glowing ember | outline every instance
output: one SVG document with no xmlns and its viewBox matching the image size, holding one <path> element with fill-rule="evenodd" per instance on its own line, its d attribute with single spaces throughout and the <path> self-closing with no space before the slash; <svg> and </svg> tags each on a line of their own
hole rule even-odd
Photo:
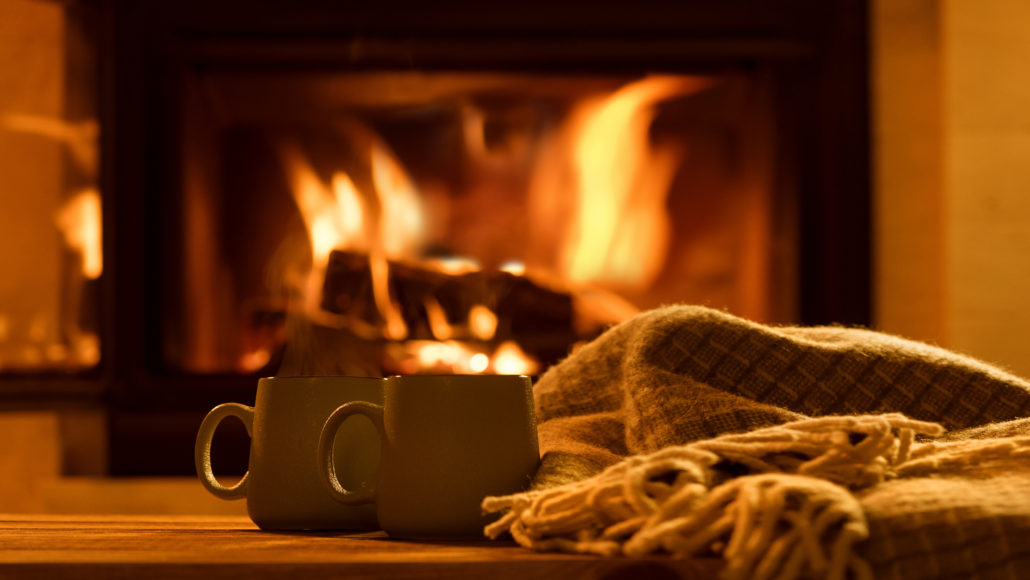
<svg viewBox="0 0 1030 580">
<path fill-rule="evenodd" d="M 481 270 L 480 265 L 475 261 L 469 258 L 462 257 L 448 256 L 450 257 L 438 258 L 429 261 L 429 263 L 436 267 L 441 271 L 453 275 L 457 275 Z"/>
<path fill-rule="evenodd" d="M 469 312 L 469 328 L 472 336 L 480 340 L 489 340 L 493 338 L 496 332 L 498 321 L 496 315 L 488 308 L 482 305 L 477 304 L 472 306 Z"/>
<path fill-rule="evenodd" d="M 441 373 L 474 374 L 490 373 L 497 374 L 532 374 L 537 372 L 540 366 L 538 362 L 528 355 L 513 341 L 506 341 L 500 344 L 491 356 L 477 347 L 470 344 L 457 341 L 433 341 L 409 340 L 400 345 L 403 350 L 403 355 L 394 357 L 399 360 L 399 371 L 406 374 L 422 372 Z"/>
<path fill-rule="evenodd" d="M 532 358 L 525 354 L 515 342 L 511 341 L 506 341 L 500 345 L 494 354 L 493 361 L 493 365 L 494 371 L 498 374 L 533 374 L 537 372 L 539 365 Z"/>
<path fill-rule="evenodd" d="M 524 263 L 520 261 L 509 261 L 502 264 L 498 270 L 510 273 L 514 275 L 524 275 L 526 271 L 526 267 Z"/>
<path fill-rule="evenodd" d="M 253 372 L 262 369 L 269 361 L 271 357 L 271 352 L 266 348 L 258 348 L 260 349 L 245 353 L 241 356 L 238 362 L 238 366 L 242 372 Z"/>
<path fill-rule="evenodd" d="M 482 353 L 475 353 L 469 360 L 469 369 L 475 373 L 481 373 L 485 371 L 489 368 L 490 360 L 488 356 Z"/>
<path fill-rule="evenodd" d="M 456 341 L 416 341 L 403 343 L 409 353 L 413 353 L 417 366 L 407 369 L 408 372 L 428 372 L 474 374 L 486 369 L 485 365 L 481 370 L 476 370 L 481 364 L 482 353 L 475 352 L 468 346 Z"/>
</svg>

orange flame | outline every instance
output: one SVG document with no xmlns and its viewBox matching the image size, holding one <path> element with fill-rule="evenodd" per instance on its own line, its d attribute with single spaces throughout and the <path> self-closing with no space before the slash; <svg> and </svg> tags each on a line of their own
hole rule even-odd
<svg viewBox="0 0 1030 580">
<path fill-rule="evenodd" d="M 562 210 L 546 199 L 558 188 L 569 191 L 574 195 L 574 216 L 562 245 L 559 267 L 565 278 L 575 282 L 612 284 L 632 288 L 646 288 L 661 270 L 669 242 L 670 226 L 665 207 L 665 199 L 681 153 L 675 149 L 650 143 L 649 132 L 657 102 L 697 91 L 708 86 L 708 80 L 679 76 L 650 76 L 622 87 L 607 97 L 582 101 L 575 109 L 560 132 L 567 149 L 559 152 L 572 167 L 570 175 L 546 175 L 556 173 L 553 166 L 542 165 L 532 194 L 542 212 L 552 215 Z"/>
<path fill-rule="evenodd" d="M 431 297 L 427 297 L 424 301 L 424 305 L 431 333 L 434 338 L 438 340 L 447 340 L 453 337 L 455 333 L 453 326 L 448 322 L 446 314 L 439 302 Z"/>
<path fill-rule="evenodd" d="M 379 237 L 375 241 L 384 251 L 387 258 L 409 257 L 419 249 L 424 237 L 425 224 L 418 191 L 400 163 L 382 143 L 374 142 L 371 151 L 371 165 L 372 179 L 379 204 Z"/>
<path fill-rule="evenodd" d="M 351 247 L 362 243 L 366 236 L 364 226 L 364 211 L 360 194 L 347 174 L 339 172 L 333 175 L 331 189 L 322 182 L 299 148 L 292 144 L 283 144 L 281 150 L 290 172 L 291 192 L 309 235 L 314 269 L 324 268 L 332 249 Z"/>
<path fill-rule="evenodd" d="M 493 358 L 493 365 L 494 371 L 498 374 L 534 374 L 539 369 L 539 364 L 523 352 L 516 342 L 512 341 L 504 341 L 495 352 Z"/>
<path fill-rule="evenodd" d="M 280 151 L 290 176 L 291 191 L 308 233 L 313 261 L 305 294 L 307 311 L 316 312 L 320 301 L 319 291 L 330 253 L 336 249 L 368 250 L 374 301 L 385 323 L 381 331 L 386 338 L 401 340 L 409 333 L 399 309 L 389 295 L 389 271 L 388 258 L 406 256 L 416 251 L 422 241 L 424 228 L 418 193 L 402 166 L 384 145 L 376 141 L 371 145 L 370 164 L 376 206 L 357 188 L 349 175 L 339 171 L 333 175 L 331 188 L 325 185 L 295 142 L 280 143 Z"/>
<path fill-rule="evenodd" d="M 489 340 L 493 338 L 495 334 L 498 322 L 497 316 L 488 308 L 480 304 L 476 304 L 471 307 L 468 314 L 469 328 L 471 335 L 475 338 L 481 340 Z"/>
<path fill-rule="evenodd" d="M 538 362 L 526 353 L 513 341 L 505 341 L 497 347 L 492 356 L 469 344 L 453 340 L 441 341 L 414 340 L 404 343 L 403 348 L 409 359 L 407 364 L 401 364 L 404 374 L 424 372 L 471 374 L 491 373 L 496 374 L 535 374 L 541 367 Z"/>
</svg>

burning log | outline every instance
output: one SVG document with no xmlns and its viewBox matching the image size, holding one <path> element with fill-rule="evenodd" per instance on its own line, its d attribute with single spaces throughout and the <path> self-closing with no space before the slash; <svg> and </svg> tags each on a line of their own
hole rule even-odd
<svg viewBox="0 0 1030 580">
<path fill-rule="evenodd" d="M 451 272 L 428 263 L 387 262 L 389 304 L 378 303 L 373 277 L 373 265 L 368 254 L 336 250 L 331 253 L 326 270 L 321 307 L 324 311 L 341 316 L 344 326 L 386 329 L 388 312 L 398 313 L 404 322 L 407 340 L 458 340 L 497 345 L 512 341 L 543 365 L 552 364 L 567 354 L 569 346 L 580 339 L 575 330 L 573 297 L 568 293 L 543 286 L 526 277 L 499 270 L 479 270 Z"/>
</svg>

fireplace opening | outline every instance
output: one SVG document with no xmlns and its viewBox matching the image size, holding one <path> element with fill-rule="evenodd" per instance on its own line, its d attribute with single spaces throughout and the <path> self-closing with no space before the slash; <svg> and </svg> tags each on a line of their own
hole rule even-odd
<svg viewBox="0 0 1030 580">
<path fill-rule="evenodd" d="M 788 227 L 794 194 L 779 187 L 774 159 L 775 127 L 768 75 L 741 72 L 718 74 L 582 74 L 422 71 L 271 73 L 203 70 L 187 79 L 182 149 L 182 207 L 164 263 L 177 265 L 165 308 L 165 361 L 183 372 L 390 374 L 420 372 L 486 372 L 535 374 L 611 324 L 661 304 L 684 301 L 710 305 L 761 321 L 784 322 L 796 319 L 795 228 Z"/>
</svg>

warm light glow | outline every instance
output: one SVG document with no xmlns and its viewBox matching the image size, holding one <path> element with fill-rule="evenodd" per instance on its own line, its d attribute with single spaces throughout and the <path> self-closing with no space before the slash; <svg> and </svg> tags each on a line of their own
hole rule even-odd
<svg viewBox="0 0 1030 580">
<path fill-rule="evenodd" d="M 520 261 L 509 261 L 502 264 L 499 268 L 499 270 L 518 276 L 524 275 L 526 271 L 526 267 L 524 263 Z"/>
<path fill-rule="evenodd" d="M 439 271 L 449 274 L 454 275 L 464 274 L 481 270 L 481 266 L 474 260 L 470 258 L 464 257 L 449 256 L 449 257 L 436 258 L 426 263 L 431 264 L 436 267 Z"/>
<path fill-rule="evenodd" d="M 536 361 L 524 353 L 518 345 L 513 341 L 505 341 L 498 348 L 494 354 L 493 359 L 493 369 L 498 374 L 532 374 L 538 371 L 539 365 Z"/>
<path fill-rule="evenodd" d="M 417 361 L 417 367 L 411 372 L 430 372 L 468 374 L 482 372 L 482 370 L 474 370 L 481 365 L 481 359 L 476 356 L 482 354 L 475 352 L 465 345 L 456 341 L 415 341 L 404 343 L 408 350 L 413 353 Z"/>
<path fill-rule="evenodd" d="M 584 100 L 577 105 L 562 130 L 566 149 L 557 151 L 557 155 L 568 156 L 564 163 L 540 166 L 543 172 L 563 172 L 567 162 L 572 167 L 570 176 L 545 175 L 536 179 L 546 190 L 535 191 L 534 196 L 548 212 L 558 211 L 553 203 L 554 188 L 561 187 L 575 196 L 574 215 L 564 232 L 559 267 L 566 280 L 584 283 L 603 283 L 625 288 L 646 288 L 661 271 L 669 242 L 670 226 L 665 206 L 667 192 L 683 152 L 672 147 L 652 143 L 649 134 L 657 102 L 689 94 L 709 86 L 709 80 L 682 76 L 650 76 L 624 86 L 606 97 Z"/>
<path fill-rule="evenodd" d="M 425 227 L 419 195 L 412 181 L 397 159 L 382 144 L 375 142 L 371 152 L 371 165 L 372 179 L 380 205 L 379 236 L 378 242 L 388 258 L 399 258 L 409 256 L 416 252 L 423 240 Z"/>
<path fill-rule="evenodd" d="M 426 313 L 432 336 L 438 340 L 447 340 L 453 337 L 454 333 L 454 329 L 448 320 L 445 312 L 439 302 L 431 297 L 427 297 L 424 302 L 424 306 Z"/>
<path fill-rule="evenodd" d="M 475 353 L 469 360 L 469 369 L 475 373 L 481 373 L 487 370 L 490 364 L 490 360 L 488 356 L 482 353 Z"/>
<path fill-rule="evenodd" d="M 251 352 L 244 353 L 240 358 L 238 362 L 239 370 L 243 372 L 252 372 L 257 371 L 264 367 L 271 360 L 271 352 L 266 348 L 260 348 Z"/>
<path fill-rule="evenodd" d="M 331 190 L 323 183 L 299 148 L 294 144 L 284 143 L 280 148 L 289 170 L 292 195 L 306 227 L 311 245 L 313 269 L 322 271 L 332 250 L 360 245 L 365 238 L 363 210 L 360 195 L 349 176 L 342 172 L 334 173 Z"/>
<path fill-rule="evenodd" d="M 100 342 L 99 338 L 96 334 L 83 332 L 77 335 L 71 342 L 72 349 L 74 350 L 76 360 L 86 365 L 91 366 L 96 365 L 100 360 Z"/>
<path fill-rule="evenodd" d="M 393 302 L 389 290 L 389 266 L 385 256 L 375 250 L 369 257 L 370 272 L 372 283 L 374 300 L 378 310 L 385 322 L 385 326 L 383 330 L 384 337 L 393 340 L 402 340 L 407 336 L 408 330 L 399 307 Z"/>
<path fill-rule="evenodd" d="M 503 374 L 532 374 L 537 372 L 540 366 L 538 362 L 528 355 L 513 341 L 506 341 L 499 345 L 492 357 L 473 346 L 457 341 L 437 341 L 414 340 L 403 343 L 402 349 L 413 359 L 414 364 L 405 365 L 406 373 L 441 373 L 474 374 L 488 373 Z"/>
<path fill-rule="evenodd" d="M 339 239 L 333 249 L 338 248 L 361 247 L 365 246 L 367 237 L 364 212 L 361 196 L 350 177 L 346 173 L 336 172 L 332 179 L 332 187 L 336 206 L 328 211 L 335 214 L 339 231 Z"/>
<path fill-rule="evenodd" d="M 81 256 L 83 275 L 89 279 L 98 279 L 103 270 L 101 201 L 99 192 L 94 188 L 85 188 L 66 201 L 58 211 L 56 222 L 64 237 L 66 244 Z"/>
<path fill-rule="evenodd" d="M 309 313 L 314 313 L 319 309 L 321 289 L 329 256 L 333 250 L 350 250 L 367 251 L 375 305 L 383 319 L 382 336 L 392 340 L 403 340 L 409 333 L 402 314 L 391 298 L 389 286 L 389 259 L 407 257 L 417 252 L 423 237 L 423 218 L 418 193 L 404 169 L 384 144 L 373 140 L 370 153 L 370 169 L 375 193 L 374 198 L 359 189 L 348 174 L 338 170 L 332 177 L 331 189 L 324 184 L 298 144 L 291 142 L 280 143 L 280 153 L 289 174 L 292 195 L 304 221 L 309 237 L 313 262 L 304 291 L 306 308 Z M 368 227 L 373 222 L 376 229 Z"/>
<path fill-rule="evenodd" d="M 471 307 L 468 315 L 469 327 L 471 335 L 475 338 L 481 340 L 489 340 L 493 338 L 495 334 L 498 322 L 496 314 L 486 307 L 477 303 Z"/>
</svg>

